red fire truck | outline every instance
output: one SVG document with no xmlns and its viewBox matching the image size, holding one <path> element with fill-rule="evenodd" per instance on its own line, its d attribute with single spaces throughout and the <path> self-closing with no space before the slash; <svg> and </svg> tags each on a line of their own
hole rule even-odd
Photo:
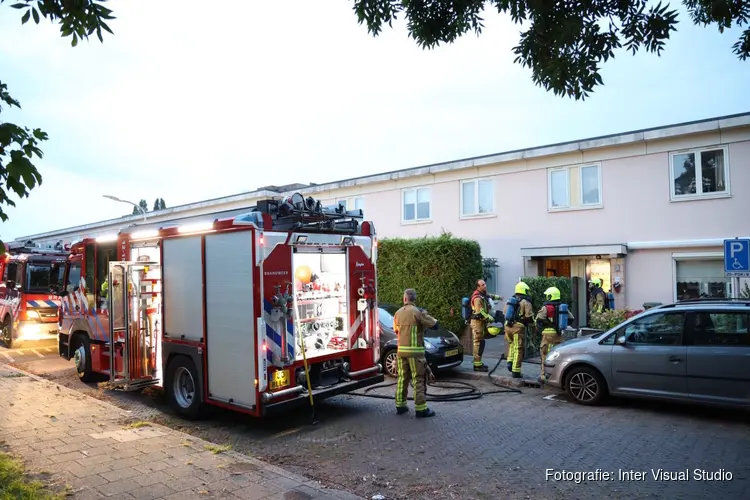
<svg viewBox="0 0 750 500">
<path fill-rule="evenodd" d="M 56 339 L 59 299 L 54 293 L 62 279 L 67 252 L 39 248 L 29 244 L 19 246 L 10 244 L 5 254 L 0 257 L 0 275 L 3 279 L 0 283 L 0 323 L 2 330 L 1 339 L 9 349 L 15 344 Z"/>
<path fill-rule="evenodd" d="M 81 380 L 89 381 L 106 374 L 111 384 L 131 391 L 154 385 L 163 387 L 173 409 L 186 418 L 198 418 L 204 405 L 214 405 L 259 416 L 308 402 L 311 394 L 315 401 L 383 381 L 377 323 L 376 272 L 377 242 L 373 223 L 363 220 L 361 210 L 347 211 L 343 206 L 323 207 L 317 200 L 297 194 L 287 198 L 263 200 L 248 214 L 203 224 L 121 231 L 117 236 L 83 240 L 72 247 L 65 283 L 78 284 L 71 291 L 61 290 L 59 353 L 66 359 L 73 359 Z"/>
</svg>

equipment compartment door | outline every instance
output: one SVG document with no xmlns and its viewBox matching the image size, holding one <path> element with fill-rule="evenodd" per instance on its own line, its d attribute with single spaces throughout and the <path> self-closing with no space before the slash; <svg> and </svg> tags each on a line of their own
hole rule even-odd
<svg viewBox="0 0 750 500">
<path fill-rule="evenodd" d="M 210 399 L 250 408 L 256 405 L 257 393 L 254 381 L 256 377 L 256 352 L 253 272 L 255 263 L 252 252 L 253 230 L 205 235 L 205 278 L 206 344 L 208 371 L 208 391 Z"/>
<path fill-rule="evenodd" d="M 109 324 L 110 380 L 113 385 L 123 386 L 127 389 L 137 389 L 158 383 L 160 378 L 161 306 L 161 269 L 159 264 L 150 262 L 110 262 L 108 276 L 109 296 Z"/>
<path fill-rule="evenodd" d="M 295 346 L 301 346 L 304 341 L 305 355 L 310 358 L 339 353 L 349 349 L 348 275 L 346 254 L 343 248 L 327 249 L 321 253 L 317 248 L 311 249 L 301 247 L 294 250 L 293 259 L 294 274 Z M 304 359 L 301 347 L 295 354 L 297 361 Z"/>
</svg>

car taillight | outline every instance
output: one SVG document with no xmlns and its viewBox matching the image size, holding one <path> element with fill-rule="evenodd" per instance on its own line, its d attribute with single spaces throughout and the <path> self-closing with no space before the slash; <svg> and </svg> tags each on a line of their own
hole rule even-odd
<svg viewBox="0 0 750 500">
<path fill-rule="evenodd" d="M 63 318 L 63 310 L 62 306 L 60 306 L 57 308 L 58 312 L 58 325 L 62 326 Z"/>
</svg>

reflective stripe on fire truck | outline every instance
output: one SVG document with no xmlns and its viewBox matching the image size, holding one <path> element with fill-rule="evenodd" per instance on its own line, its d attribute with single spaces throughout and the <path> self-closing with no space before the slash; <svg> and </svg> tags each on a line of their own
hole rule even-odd
<svg viewBox="0 0 750 500">
<path fill-rule="evenodd" d="M 271 317 L 271 311 L 272 307 L 270 301 L 264 298 L 264 321 L 266 325 L 266 336 L 268 340 L 268 344 L 269 348 L 266 356 L 268 360 L 273 362 L 274 354 L 278 360 L 281 356 L 281 335 L 272 325 L 280 325 L 280 321 L 273 321 Z M 293 324 L 291 320 L 287 320 L 286 331 L 286 339 L 289 359 L 294 359 L 295 352 L 293 334 Z"/>
<path fill-rule="evenodd" d="M 27 308 L 55 307 L 57 307 L 60 305 L 56 302 L 51 300 L 27 300 L 26 305 Z"/>
<path fill-rule="evenodd" d="M 349 329 L 349 347 L 352 348 L 355 346 L 357 338 L 362 334 L 364 329 L 364 325 L 361 316 L 358 315 L 356 319 Z"/>
</svg>

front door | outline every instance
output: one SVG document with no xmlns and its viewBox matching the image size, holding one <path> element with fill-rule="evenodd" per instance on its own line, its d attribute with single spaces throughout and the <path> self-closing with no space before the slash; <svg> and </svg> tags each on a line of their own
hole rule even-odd
<svg viewBox="0 0 750 500">
<path fill-rule="evenodd" d="M 682 341 L 685 322 L 685 314 L 680 312 L 662 312 L 646 316 L 630 323 L 617 332 L 618 339 L 625 336 L 625 343 L 617 342 L 612 349 L 612 369 L 613 391 L 624 393 L 673 397 L 685 397 L 687 393 L 687 348 Z"/>
<path fill-rule="evenodd" d="M 160 378 L 160 350 L 161 334 L 160 330 L 161 300 L 161 268 L 159 264 L 150 262 L 109 262 L 108 283 L 110 346 L 110 363 L 111 383 L 131 389 L 137 389 L 158 383 Z"/>
</svg>

